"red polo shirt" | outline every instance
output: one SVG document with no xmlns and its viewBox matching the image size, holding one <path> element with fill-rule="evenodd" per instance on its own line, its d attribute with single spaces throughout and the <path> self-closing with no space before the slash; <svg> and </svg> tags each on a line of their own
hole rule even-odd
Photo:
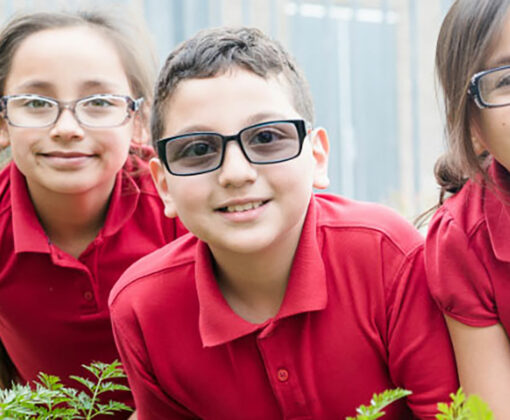
<svg viewBox="0 0 510 420">
<path fill-rule="evenodd" d="M 0 172 L 0 276 L 0 338 L 23 381 L 35 380 L 39 371 L 60 376 L 64 383 L 76 386 L 76 382 L 67 379 L 70 374 L 86 376 L 86 371 L 80 366 L 95 361 L 110 362 L 118 356 L 112 334 L 107 301 L 110 290 L 125 269 L 137 259 L 165 244 L 184 232 L 184 227 L 173 220 L 164 217 L 162 205 L 147 171 L 147 164 L 134 157 L 117 176 L 104 226 L 96 238 L 78 259 L 66 254 L 50 242 L 39 222 L 29 195 L 24 177 L 12 162 Z M 119 398 L 130 399 L 129 393 L 123 392 Z"/>
<path fill-rule="evenodd" d="M 454 196 L 448 199 L 436 213 L 431 222 L 426 243 L 426 262 L 431 292 L 439 305 L 447 315 L 465 324 L 477 327 L 489 326 L 500 322 L 510 335 L 510 174 L 501 165 L 494 161 L 489 170 L 489 174 L 495 185 L 486 186 L 481 182 L 469 182 Z"/>
<path fill-rule="evenodd" d="M 407 419 L 412 417 L 411 410 L 420 418 L 434 418 L 437 402 L 448 400 L 448 393 L 456 390 L 457 382 L 451 347 L 443 319 L 429 295 L 424 274 L 421 236 L 401 218 L 382 206 L 355 202 L 338 197 L 323 195 L 312 199 L 294 260 L 285 297 L 277 315 L 263 324 L 251 324 L 234 313 L 224 299 L 215 280 L 208 246 L 191 235 L 187 235 L 140 260 L 126 272 L 112 290 L 110 304 L 115 337 L 133 390 L 140 420 L 199 418 L 208 419 L 339 419 L 355 415 L 355 408 L 361 404 L 368 404 L 373 393 L 400 386 L 415 392 L 408 400 L 395 403 L 387 409 L 387 419 Z"/>
</svg>

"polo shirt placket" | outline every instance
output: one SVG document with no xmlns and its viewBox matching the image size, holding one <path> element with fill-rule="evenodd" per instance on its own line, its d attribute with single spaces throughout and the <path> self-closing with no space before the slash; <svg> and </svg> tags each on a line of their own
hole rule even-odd
<svg viewBox="0 0 510 420">
<path fill-rule="evenodd" d="M 292 353 L 292 349 L 288 349 L 289 343 L 286 339 L 285 335 L 280 335 L 274 321 L 263 329 L 257 338 L 257 345 L 263 359 L 267 376 L 272 387 L 273 392 L 279 404 L 284 419 L 312 419 L 312 415 L 307 405 L 307 402 L 297 374 L 299 369 L 294 365 L 293 359 L 288 357 Z"/>
</svg>

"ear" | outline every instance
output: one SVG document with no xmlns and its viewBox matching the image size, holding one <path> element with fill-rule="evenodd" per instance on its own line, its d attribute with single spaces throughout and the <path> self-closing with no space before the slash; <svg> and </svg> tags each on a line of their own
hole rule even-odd
<svg viewBox="0 0 510 420">
<path fill-rule="evenodd" d="M 329 141 L 327 133 L 325 129 L 320 127 L 315 129 L 310 133 L 312 145 L 312 151 L 315 162 L 313 187 L 319 189 L 326 189 L 330 183 L 327 171 L 328 171 Z"/>
<path fill-rule="evenodd" d="M 164 205 L 164 212 L 166 217 L 172 218 L 177 216 L 176 208 L 175 207 L 174 202 L 169 191 L 167 178 L 166 177 L 166 170 L 158 158 L 152 158 L 149 162 L 149 169 L 153 180 L 159 195 Z"/>
<path fill-rule="evenodd" d="M 2 118 L 0 118 L 0 150 L 2 150 L 8 147 L 10 143 L 9 137 L 6 120 Z"/>
<path fill-rule="evenodd" d="M 470 129 L 471 139 L 474 151 L 477 156 L 481 155 L 487 148 L 485 142 L 483 138 L 482 131 L 480 127 L 479 118 L 479 110 L 470 113 L 471 118 L 470 119 Z"/>
</svg>

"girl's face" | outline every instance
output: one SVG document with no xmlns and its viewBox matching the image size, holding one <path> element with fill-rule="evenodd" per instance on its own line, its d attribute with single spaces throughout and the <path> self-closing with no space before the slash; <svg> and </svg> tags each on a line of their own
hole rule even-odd
<svg viewBox="0 0 510 420">
<path fill-rule="evenodd" d="M 108 194 L 114 184 L 115 176 L 127 159 L 130 144 L 138 118 L 131 117 L 122 125 L 112 128 L 91 128 L 80 125 L 70 109 L 64 109 L 53 125 L 41 128 L 25 128 L 8 125 L 6 121 L 1 121 L 1 131 L 3 138 L 9 141 L 14 162 L 25 176 L 32 196 L 37 193 L 84 194 L 92 192 Z M 12 59 L 10 71 L 6 79 L 4 95 L 34 94 L 53 98 L 59 101 L 70 101 L 96 94 L 110 94 L 132 96 L 129 83 L 118 52 L 112 42 L 93 29 L 83 26 L 44 30 L 31 35 L 20 44 Z"/>
<path fill-rule="evenodd" d="M 474 135 L 475 141 L 481 143 L 482 148 L 487 149 L 492 156 L 510 172 L 510 106 L 506 106 L 499 108 L 493 108 L 477 109 L 472 126 L 472 132 Z M 503 26 L 501 34 L 495 40 L 492 52 L 486 64 L 485 69 L 493 68 L 505 65 L 510 65 L 510 13 L 508 13 Z"/>
</svg>

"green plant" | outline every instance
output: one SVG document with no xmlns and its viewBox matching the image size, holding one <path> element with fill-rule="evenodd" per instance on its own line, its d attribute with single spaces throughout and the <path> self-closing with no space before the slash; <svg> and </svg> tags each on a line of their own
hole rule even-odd
<svg viewBox="0 0 510 420">
<path fill-rule="evenodd" d="M 99 415 L 111 415 L 119 411 L 132 411 L 132 409 L 124 404 L 116 401 L 101 402 L 99 396 L 105 392 L 114 391 L 130 391 L 127 386 L 116 383 L 112 380 L 126 377 L 119 361 L 115 361 L 110 364 L 95 362 L 88 366 L 83 364 L 83 367 L 94 375 L 95 381 L 77 376 L 69 377 L 83 385 L 89 392 L 79 391 L 74 388 L 67 387 L 62 384 L 59 377 L 40 373 L 39 380 L 34 382 L 34 386 L 15 384 L 9 389 L 0 391 L 0 418 L 9 420 L 26 419 L 50 420 L 55 419 L 69 420 L 74 419 L 84 419 L 89 420 Z"/>
<path fill-rule="evenodd" d="M 356 409 L 358 414 L 355 418 L 349 417 L 345 420 L 374 420 L 384 416 L 385 412 L 382 410 L 387 406 L 397 400 L 412 394 L 412 392 L 398 388 L 397 389 L 387 390 L 378 394 L 374 394 L 368 406 L 362 405 Z"/>
<path fill-rule="evenodd" d="M 461 387 L 459 390 L 454 394 L 450 394 L 451 400 L 452 400 L 450 404 L 444 403 L 439 403 L 438 406 L 439 414 L 435 415 L 437 420 L 493 420 L 493 415 L 487 404 L 481 398 L 476 395 L 470 395 L 467 399 Z"/>
<path fill-rule="evenodd" d="M 439 412 L 436 416 L 436 420 L 493 420 L 493 415 L 487 404 L 481 398 L 476 395 L 470 395 L 467 399 L 461 387 L 454 393 L 450 394 L 451 403 L 438 403 L 438 410 Z M 345 420 L 374 420 L 379 418 L 386 414 L 382 410 L 387 406 L 397 400 L 413 393 L 409 391 L 398 388 L 391 390 L 387 390 L 379 394 L 374 394 L 369 406 L 362 405 L 356 410 L 358 414 L 355 418 L 349 417 Z"/>
</svg>

